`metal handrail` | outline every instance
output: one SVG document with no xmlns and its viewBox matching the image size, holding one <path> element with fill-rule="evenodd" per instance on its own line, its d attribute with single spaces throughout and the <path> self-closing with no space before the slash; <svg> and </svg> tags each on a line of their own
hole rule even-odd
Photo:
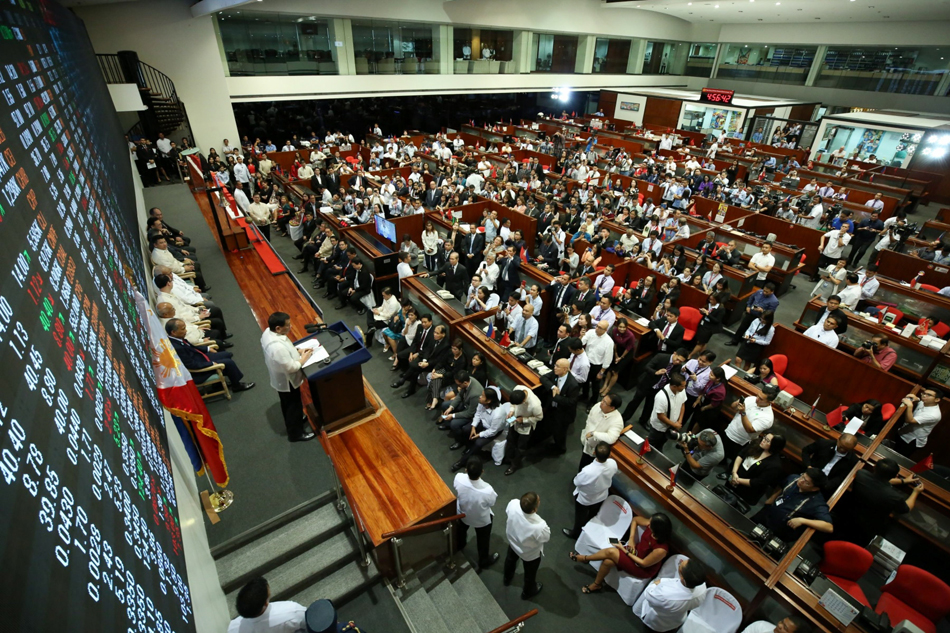
<svg viewBox="0 0 950 633">
<path fill-rule="evenodd" d="M 466 515 L 463 513 L 447 517 L 399 529 L 382 534 L 381 538 L 385 539 L 395 537 L 401 537 L 418 533 L 438 526 L 442 526 L 465 517 Z"/>
<path fill-rule="evenodd" d="M 520 630 L 524 626 L 524 622 L 539 613 L 538 609 L 536 608 L 487 633 L 503 633 Z"/>
<path fill-rule="evenodd" d="M 343 500 L 344 497 L 349 500 L 349 506 L 355 527 L 358 532 L 356 539 L 361 553 L 362 563 L 364 567 L 369 565 L 369 558 L 365 548 L 364 537 L 367 531 L 363 520 L 353 496 L 346 485 L 340 478 L 337 473 L 336 463 L 333 457 L 333 450 L 331 446 L 327 435 L 325 429 L 320 428 L 321 441 L 331 464 L 331 468 L 337 483 L 336 489 L 338 500 L 338 508 L 342 511 L 345 506 Z"/>
</svg>

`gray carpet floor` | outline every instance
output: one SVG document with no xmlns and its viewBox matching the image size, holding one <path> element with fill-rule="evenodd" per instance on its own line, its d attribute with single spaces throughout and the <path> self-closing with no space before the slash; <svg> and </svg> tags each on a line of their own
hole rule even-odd
<svg viewBox="0 0 950 633">
<path fill-rule="evenodd" d="M 215 402 L 208 405 L 225 444 L 236 500 L 217 526 L 209 526 L 209 540 L 214 545 L 328 489 L 333 483 L 327 459 L 317 443 L 289 444 L 285 438 L 276 396 L 269 387 L 258 342 L 261 333 L 187 187 L 169 186 L 145 190 L 149 206 L 161 206 L 169 222 L 192 237 L 216 302 L 222 308 L 235 337 L 235 357 L 248 378 L 259 383 L 253 391 L 237 394 L 231 402 Z M 500 494 L 491 547 L 503 555 L 506 550 L 503 510 L 508 501 L 532 489 L 541 496 L 540 514 L 553 529 L 538 576 L 545 588 L 537 598 L 527 602 L 520 599 L 522 575 L 520 568 L 511 587 L 503 587 L 501 562 L 481 574 L 483 579 L 509 617 L 515 617 L 537 606 L 541 613 L 529 624 L 533 630 L 567 631 L 577 629 L 570 619 L 593 622 L 605 633 L 643 629 L 641 623 L 613 592 L 584 596 L 579 588 L 593 580 L 594 572 L 590 566 L 572 563 L 567 556 L 574 543 L 560 533 L 573 522 L 572 482 L 581 452 L 579 440 L 570 441 L 567 455 L 528 461 L 526 467 L 511 477 L 503 476 L 504 468 L 487 463 L 484 477 Z M 389 386 L 395 375 L 389 371 L 390 363 L 375 344 L 373 358 L 362 371 L 415 442 L 450 486 L 454 476 L 449 469 L 459 454 L 448 450 L 451 440 L 424 415 L 422 391 L 407 400 Z M 776 321 L 790 326 L 799 317 L 814 284 L 802 277 L 796 288 L 782 297 Z M 340 311 L 313 291 L 328 323 L 343 319 L 351 326 L 365 326 L 365 319 L 348 308 Z M 300 266 L 292 258 L 297 252 L 291 241 L 274 233 L 274 246 L 294 272 Z M 723 346 L 728 337 L 716 335 L 709 346 L 721 359 L 730 358 L 736 349 Z M 580 434 L 586 409 L 579 413 L 571 435 Z M 299 275 L 304 288 L 310 288 L 310 274 Z M 916 217 L 933 215 L 924 208 Z M 669 442 L 666 451 L 672 456 L 675 449 Z M 618 389 L 621 396 L 628 398 L 633 394 Z"/>
</svg>

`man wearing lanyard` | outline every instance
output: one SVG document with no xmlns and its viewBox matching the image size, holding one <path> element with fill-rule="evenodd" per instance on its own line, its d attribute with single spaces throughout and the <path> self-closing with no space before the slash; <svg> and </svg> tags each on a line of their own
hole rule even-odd
<svg viewBox="0 0 950 633">
<path fill-rule="evenodd" d="M 784 541 L 789 542 L 797 540 L 804 528 L 811 528 L 830 535 L 833 531 L 832 518 L 826 502 L 821 493 L 821 488 L 825 486 L 827 477 L 821 470 L 815 467 L 809 467 L 802 475 L 790 475 L 781 489 L 777 490 L 767 499 L 763 508 L 752 517 L 754 521 L 762 524 Z"/>
<path fill-rule="evenodd" d="M 876 273 L 879 268 L 875 265 L 870 265 L 862 271 L 858 272 L 859 281 L 859 285 L 861 289 L 861 301 L 869 301 L 873 298 L 881 283 L 876 279 Z"/>
<path fill-rule="evenodd" d="M 686 419 L 692 421 L 691 433 L 696 434 L 703 429 L 707 429 L 715 425 L 716 416 L 720 415 L 720 407 L 726 398 L 725 373 L 721 366 L 711 368 L 705 385 L 698 398 L 693 401 L 686 414 Z"/>
<path fill-rule="evenodd" d="M 725 344 L 729 346 L 734 346 L 738 345 L 740 337 L 746 332 L 753 321 L 767 311 L 776 311 L 779 305 L 778 299 L 774 296 L 775 286 L 772 282 L 766 282 L 764 286 L 753 294 L 748 301 L 745 313 L 731 340 Z"/>
<path fill-rule="evenodd" d="M 711 364 L 715 360 L 716 356 L 715 352 L 709 351 L 705 351 L 696 358 L 687 361 L 683 367 L 682 372 L 688 379 L 686 387 L 687 407 L 687 416 L 694 403 L 704 392 L 706 386 L 711 376 Z"/>
<path fill-rule="evenodd" d="M 597 305 L 591 310 L 590 315 L 592 318 L 592 322 L 597 323 L 602 321 L 606 321 L 608 325 L 608 328 L 612 327 L 616 319 L 616 315 L 611 307 L 612 301 L 609 296 L 602 296 Z"/>
<path fill-rule="evenodd" d="M 596 296 L 599 297 L 608 296 L 613 288 L 615 283 L 612 276 L 615 268 L 612 264 L 606 266 L 602 274 L 597 277 L 594 287 Z"/>
</svg>

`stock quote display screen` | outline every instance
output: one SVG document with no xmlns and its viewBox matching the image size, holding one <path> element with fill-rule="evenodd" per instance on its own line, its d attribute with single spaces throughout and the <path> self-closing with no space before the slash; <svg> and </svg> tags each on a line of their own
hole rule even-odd
<svg viewBox="0 0 950 633">
<path fill-rule="evenodd" d="M 115 111 L 82 23 L 55 2 L 34 0 L 0 1 L 0 379 L 0 618 L 6 631 L 186 632 L 195 630 L 167 443 L 142 327 L 131 294 L 132 283 L 144 289 L 130 163 Z"/>
</svg>

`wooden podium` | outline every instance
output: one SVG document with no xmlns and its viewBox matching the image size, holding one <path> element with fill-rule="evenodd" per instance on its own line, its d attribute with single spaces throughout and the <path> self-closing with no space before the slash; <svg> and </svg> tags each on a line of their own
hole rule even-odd
<svg viewBox="0 0 950 633">
<path fill-rule="evenodd" d="M 323 427 L 328 434 L 372 413 L 374 409 L 365 397 L 361 365 L 372 357 L 357 335 L 349 329 L 343 321 L 339 321 L 322 330 L 296 341 L 294 345 L 316 338 L 329 353 L 329 358 L 305 368 L 313 401 L 313 407 L 304 407 L 310 421 L 315 428 Z"/>
</svg>

